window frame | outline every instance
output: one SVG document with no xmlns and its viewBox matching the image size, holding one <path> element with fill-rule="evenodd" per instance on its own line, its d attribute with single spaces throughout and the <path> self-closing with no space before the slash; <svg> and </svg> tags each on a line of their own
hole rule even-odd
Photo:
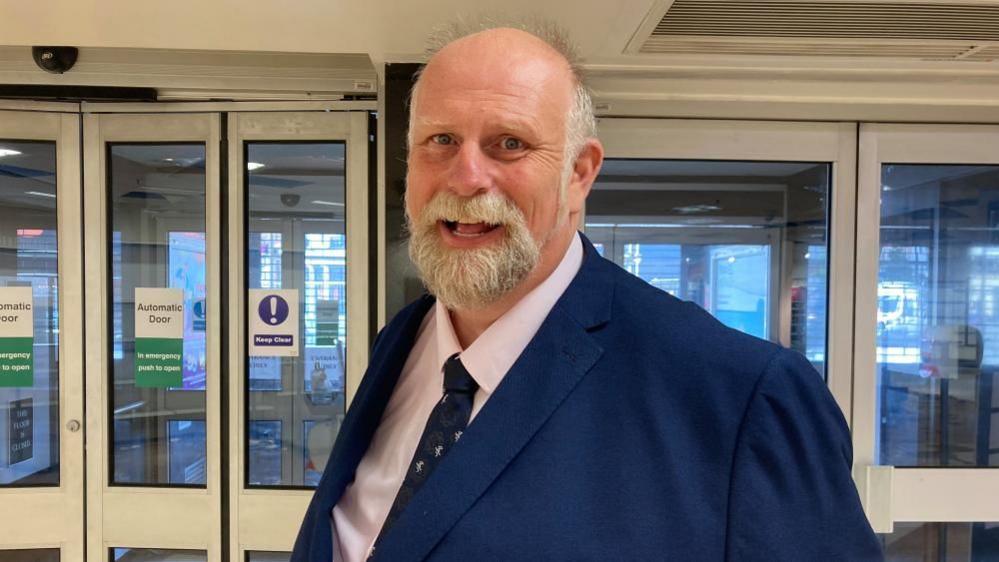
<svg viewBox="0 0 999 562">
<path fill-rule="evenodd" d="M 999 468 L 894 467 L 878 464 L 875 448 L 878 425 L 878 396 L 876 363 L 877 329 L 877 288 L 879 276 L 882 164 L 954 164 L 999 165 L 999 125 L 861 123 L 859 131 L 857 226 L 857 251 L 854 347 L 854 427 L 853 436 L 855 475 L 861 497 L 875 532 L 892 533 L 894 522 L 982 522 L 999 521 L 999 504 L 993 500 L 999 493 Z"/>
</svg>

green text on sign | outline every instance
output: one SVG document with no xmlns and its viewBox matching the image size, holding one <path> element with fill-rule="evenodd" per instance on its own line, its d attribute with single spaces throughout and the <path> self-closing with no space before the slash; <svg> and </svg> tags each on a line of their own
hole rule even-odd
<svg viewBox="0 0 999 562">
<path fill-rule="evenodd" d="M 135 373 L 136 387 L 154 387 L 161 388 L 182 386 L 182 368 L 183 340 L 172 338 L 135 338 Z"/>
<path fill-rule="evenodd" d="M 0 338 L 0 387 L 33 387 L 33 337 L 11 337 L 9 338 Z"/>
</svg>

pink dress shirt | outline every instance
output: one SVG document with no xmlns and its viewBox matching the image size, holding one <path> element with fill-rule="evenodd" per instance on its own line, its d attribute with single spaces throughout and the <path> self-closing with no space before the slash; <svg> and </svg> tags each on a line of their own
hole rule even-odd
<svg viewBox="0 0 999 562">
<path fill-rule="evenodd" d="M 332 512 L 332 523 L 335 542 L 333 562 L 364 562 L 396 497 L 431 411 L 442 396 L 443 366 L 448 357 L 459 352 L 462 363 L 479 385 L 469 423 L 473 421 L 537 331 L 579 270 L 583 259 L 582 243 L 577 233 L 560 263 L 550 276 L 498 319 L 465 350 L 461 349 L 446 308 L 437 303 L 425 317 L 379 426 L 368 449 L 357 468 L 354 480 L 347 488 Z"/>
</svg>

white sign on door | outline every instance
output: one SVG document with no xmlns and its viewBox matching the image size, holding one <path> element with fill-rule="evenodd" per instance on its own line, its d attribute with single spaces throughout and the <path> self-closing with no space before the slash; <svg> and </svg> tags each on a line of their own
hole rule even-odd
<svg viewBox="0 0 999 562">
<path fill-rule="evenodd" d="M 184 295 L 182 289 L 172 288 L 135 288 L 135 338 L 159 338 L 182 339 L 184 319 L 183 306 Z"/>
<path fill-rule="evenodd" d="M 33 304 L 32 287 L 8 287 L 0 288 L 0 387 L 33 387 L 33 365 L 34 361 L 33 342 Z"/>
</svg>

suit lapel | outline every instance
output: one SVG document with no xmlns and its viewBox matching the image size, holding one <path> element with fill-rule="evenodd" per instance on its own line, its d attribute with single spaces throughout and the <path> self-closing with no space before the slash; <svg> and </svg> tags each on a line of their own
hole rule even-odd
<svg viewBox="0 0 999 562">
<path fill-rule="evenodd" d="M 551 312 L 533 339 L 446 458 L 424 484 L 391 530 L 382 540 L 374 557 L 380 561 L 422 561 L 436 545 L 526 445 L 589 371 L 604 351 L 587 331 L 609 319 L 613 287 L 605 263 L 586 240 L 586 256 L 581 271 Z"/>
</svg>

